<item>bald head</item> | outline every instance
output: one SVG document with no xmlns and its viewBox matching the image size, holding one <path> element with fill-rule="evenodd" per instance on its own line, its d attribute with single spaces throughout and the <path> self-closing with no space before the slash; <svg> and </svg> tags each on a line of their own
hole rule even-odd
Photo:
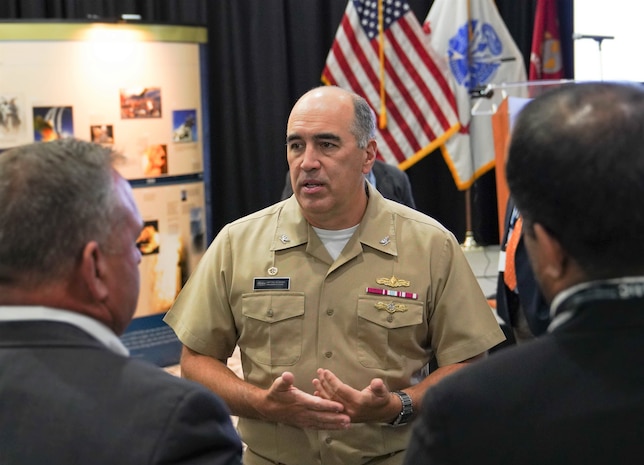
<svg viewBox="0 0 644 465">
<path fill-rule="evenodd" d="M 365 148 L 370 140 L 376 138 L 376 128 L 375 113 L 364 98 L 352 92 L 336 86 L 321 86 L 312 89 L 300 97 L 294 106 L 292 112 L 297 110 L 299 104 L 313 105 L 318 104 L 337 105 L 353 113 L 353 119 L 350 130 L 356 139 L 357 145 L 361 148 Z"/>
</svg>

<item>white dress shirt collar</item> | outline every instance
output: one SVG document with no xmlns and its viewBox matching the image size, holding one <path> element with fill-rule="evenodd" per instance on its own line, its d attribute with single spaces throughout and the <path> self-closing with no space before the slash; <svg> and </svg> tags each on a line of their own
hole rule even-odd
<svg viewBox="0 0 644 465">
<path fill-rule="evenodd" d="M 117 354 L 125 356 L 129 356 L 129 352 L 117 335 L 101 322 L 87 316 L 71 311 L 40 306 L 0 306 L 0 322 L 7 321 L 53 321 L 69 323 L 79 328 L 100 342 L 110 350 Z"/>
</svg>

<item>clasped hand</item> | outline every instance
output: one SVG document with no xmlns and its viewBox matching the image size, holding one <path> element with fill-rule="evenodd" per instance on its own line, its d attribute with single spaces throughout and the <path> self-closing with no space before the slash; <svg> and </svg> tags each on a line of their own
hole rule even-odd
<svg viewBox="0 0 644 465">
<path fill-rule="evenodd" d="M 386 421 L 387 407 L 391 401 L 391 394 L 381 379 L 374 378 L 367 387 L 360 391 L 344 383 L 330 370 L 317 369 L 318 378 L 312 380 L 315 391 L 313 396 L 295 387 L 293 373 L 285 372 L 275 380 L 267 392 L 266 401 L 262 407 L 262 414 L 267 419 L 307 429 L 330 430 L 349 429 L 350 423 Z"/>
</svg>

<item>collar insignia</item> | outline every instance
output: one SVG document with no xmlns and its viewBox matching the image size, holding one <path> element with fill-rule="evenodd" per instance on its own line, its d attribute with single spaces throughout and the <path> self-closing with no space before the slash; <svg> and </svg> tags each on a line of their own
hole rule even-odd
<svg viewBox="0 0 644 465">
<path fill-rule="evenodd" d="M 285 234 L 282 234 L 279 239 L 284 244 L 290 242 L 290 238 Z"/>
</svg>

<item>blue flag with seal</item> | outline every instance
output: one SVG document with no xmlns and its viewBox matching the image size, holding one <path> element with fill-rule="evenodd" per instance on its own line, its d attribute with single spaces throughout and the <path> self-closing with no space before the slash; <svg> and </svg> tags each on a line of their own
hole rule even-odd
<svg viewBox="0 0 644 465">
<path fill-rule="evenodd" d="M 492 0 L 435 0 L 423 24 L 433 50 L 446 59 L 452 76 L 461 129 L 441 147 L 443 155 L 458 188 L 462 190 L 468 189 L 477 178 L 494 167 L 494 145 L 490 118 L 472 118 L 472 91 L 493 84 L 525 82 L 527 73 L 522 55 L 510 34 Z M 526 89 L 522 86 L 508 92 L 517 96 L 524 96 Z"/>
</svg>

